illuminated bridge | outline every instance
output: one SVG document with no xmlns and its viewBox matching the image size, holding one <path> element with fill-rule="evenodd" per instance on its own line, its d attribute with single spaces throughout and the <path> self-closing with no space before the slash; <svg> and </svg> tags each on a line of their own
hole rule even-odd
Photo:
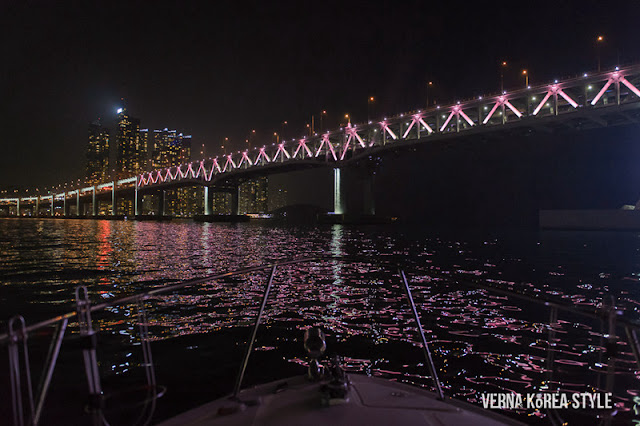
<svg viewBox="0 0 640 426">
<path fill-rule="evenodd" d="M 26 206 L 34 207 L 38 213 L 41 206 L 47 206 L 49 214 L 53 215 L 56 207 L 62 207 L 62 216 L 69 216 L 69 207 L 75 204 L 75 212 L 81 212 L 81 203 L 92 205 L 88 215 L 98 215 L 96 198 L 110 198 L 112 215 L 117 213 L 116 198 L 131 197 L 136 215 L 141 211 L 141 196 L 147 193 L 163 194 L 166 189 L 193 186 L 204 186 L 204 214 L 211 214 L 210 192 L 215 191 L 232 192 L 232 213 L 237 214 L 239 181 L 255 177 L 313 167 L 330 167 L 334 169 L 334 213 L 345 214 L 341 185 L 341 170 L 347 167 L 357 167 L 372 159 L 382 159 L 384 154 L 435 141 L 460 138 L 469 135 L 494 132 L 552 132 L 558 129 L 578 130 L 640 122 L 640 64 L 599 73 L 588 74 L 490 96 L 464 100 L 451 105 L 413 111 L 376 121 L 353 125 L 304 138 L 265 146 L 149 172 L 136 177 L 71 190 L 53 195 L 0 199 L 0 206 L 11 206 L 11 212 L 19 215 Z M 375 212 L 371 195 L 369 203 L 364 210 L 369 213 Z M 157 214 L 164 215 L 161 201 Z M 365 186 L 364 191 L 373 191 Z"/>
</svg>

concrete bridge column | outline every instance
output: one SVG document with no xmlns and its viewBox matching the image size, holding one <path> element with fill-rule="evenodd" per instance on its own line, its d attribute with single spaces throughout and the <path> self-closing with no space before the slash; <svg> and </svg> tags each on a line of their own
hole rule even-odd
<svg viewBox="0 0 640 426">
<path fill-rule="evenodd" d="M 39 208 L 40 196 L 37 196 L 36 198 L 35 211 L 34 216 L 38 217 L 39 215 Z"/>
<path fill-rule="evenodd" d="M 364 214 L 369 215 L 375 215 L 375 210 L 374 187 L 374 180 L 375 176 L 373 173 L 369 173 L 368 175 L 364 177 L 363 188 L 363 206 Z"/>
<path fill-rule="evenodd" d="M 96 194 L 96 186 L 93 186 L 92 199 L 92 216 L 95 217 L 97 216 L 98 212 Z"/>
<path fill-rule="evenodd" d="M 51 216 L 53 217 L 55 214 L 55 195 L 54 193 L 51 197 Z"/>
<path fill-rule="evenodd" d="M 113 181 L 112 186 L 112 216 L 116 216 L 117 214 L 116 194 L 116 181 Z"/>
<path fill-rule="evenodd" d="M 165 214 L 165 190 L 160 190 L 158 199 L 159 197 L 158 215 L 160 216 L 164 216 Z"/>
<path fill-rule="evenodd" d="M 376 214 L 374 191 L 376 164 L 365 164 L 353 167 L 334 168 L 334 214 L 354 217 L 363 216 L 372 216 Z"/>
<path fill-rule="evenodd" d="M 204 215 L 211 215 L 211 201 L 209 193 L 209 187 L 205 185 L 204 188 L 203 212 Z"/>
<path fill-rule="evenodd" d="M 341 168 L 334 168 L 334 214 L 340 214 L 340 215 L 345 213 L 344 204 L 343 192 L 342 181 L 342 172 Z"/>
<path fill-rule="evenodd" d="M 80 209 L 80 192 L 79 188 L 76 192 L 76 216 L 78 216 L 78 218 L 81 214 Z"/>
<path fill-rule="evenodd" d="M 20 198 L 17 199 L 16 210 L 16 214 L 19 218 L 21 216 L 20 207 Z"/>
<path fill-rule="evenodd" d="M 139 194 L 137 182 L 136 183 L 134 195 L 134 215 L 136 216 L 140 215 L 140 212 L 142 201 Z"/>
<path fill-rule="evenodd" d="M 64 194 L 63 203 L 63 209 L 62 216 L 65 217 L 67 216 L 67 203 L 66 196 L 67 198 L 67 193 L 65 190 Z"/>
<path fill-rule="evenodd" d="M 237 185 L 235 189 L 231 192 L 231 214 L 234 215 L 239 215 L 239 199 L 240 185 Z"/>
</svg>

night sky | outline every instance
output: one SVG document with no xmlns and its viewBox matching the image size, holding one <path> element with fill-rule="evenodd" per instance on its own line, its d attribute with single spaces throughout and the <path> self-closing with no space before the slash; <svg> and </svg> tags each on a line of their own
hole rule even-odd
<svg viewBox="0 0 640 426">
<path fill-rule="evenodd" d="M 13 186 L 42 188 L 84 176 L 87 124 L 99 117 L 112 130 L 121 98 L 125 97 L 130 114 L 141 119 L 143 128 L 175 128 L 193 135 L 195 153 L 204 142 L 207 156 L 215 155 L 223 139 L 228 136 L 237 150 L 252 129 L 256 129 L 260 141 L 271 142 L 274 130 L 288 138 L 301 136 L 312 115 L 326 109 L 331 128 L 348 112 L 355 122 L 366 121 L 368 96 L 374 96 L 373 116 L 381 116 L 425 106 L 427 80 L 435 83 L 430 96 L 441 104 L 499 90 L 499 63 L 506 59 L 505 88 L 522 86 L 521 69 L 529 70 L 531 85 L 595 69 L 596 63 L 595 38 L 602 33 L 606 38 L 601 52 L 603 67 L 639 61 L 640 2 L 573 1 L 535 2 L 377 2 L 315 1 L 277 2 L 213 1 L 201 2 L 31 2 L 3 1 L 0 5 L 0 121 L 1 125 L 0 188 Z"/>
</svg>

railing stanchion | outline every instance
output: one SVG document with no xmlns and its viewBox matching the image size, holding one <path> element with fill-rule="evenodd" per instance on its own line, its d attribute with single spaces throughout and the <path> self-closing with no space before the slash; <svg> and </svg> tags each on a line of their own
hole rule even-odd
<svg viewBox="0 0 640 426">
<path fill-rule="evenodd" d="M 43 380 L 39 388 L 39 392 L 37 402 L 33 423 L 36 426 L 39 422 L 39 421 L 46 396 L 57 360 L 62 342 L 68 323 L 68 318 L 64 318 L 57 328 L 52 340 L 46 364 L 46 373 L 43 377 Z"/>
<path fill-rule="evenodd" d="M 93 425 L 102 425 L 102 402 L 103 395 L 101 385 L 96 353 L 97 342 L 96 337 L 96 332 L 92 329 L 91 310 L 91 306 L 88 295 L 88 289 L 84 286 L 78 286 L 76 290 L 77 314 L 80 334 L 85 341 L 86 346 L 83 350 L 83 355 L 85 370 L 89 391 L 89 408 L 92 414 Z"/>
<path fill-rule="evenodd" d="M 426 361 L 436 389 L 436 391 L 440 400 L 444 399 L 442 388 L 435 367 L 421 323 L 412 295 L 404 270 L 400 270 L 400 274 L 403 281 L 405 290 L 412 310 L 419 334 L 421 338 L 423 346 L 423 350 Z"/>
<path fill-rule="evenodd" d="M 263 312 L 266 306 L 272 284 L 278 264 L 274 264 L 263 295 L 262 303 L 255 322 L 245 355 L 236 383 L 233 395 L 234 399 L 239 394 L 246 369 L 256 336 Z"/>
</svg>

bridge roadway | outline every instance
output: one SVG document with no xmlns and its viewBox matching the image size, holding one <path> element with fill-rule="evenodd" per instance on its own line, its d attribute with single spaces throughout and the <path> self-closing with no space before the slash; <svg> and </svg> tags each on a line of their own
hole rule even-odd
<svg viewBox="0 0 640 426">
<path fill-rule="evenodd" d="M 62 204 L 62 215 L 68 215 L 70 205 L 76 203 L 76 212 L 80 212 L 81 200 L 90 200 L 92 207 L 91 215 L 98 215 L 96 199 L 111 197 L 112 213 L 116 213 L 116 198 L 123 196 L 133 196 L 136 216 L 141 208 L 141 195 L 173 188 L 199 185 L 205 187 L 205 214 L 210 214 L 210 191 L 224 191 L 233 193 L 233 213 L 237 213 L 237 189 L 240 181 L 266 175 L 313 167 L 334 167 L 334 213 L 344 213 L 344 201 L 341 194 L 341 170 L 372 158 L 380 158 L 388 153 L 435 141 L 496 132 L 552 132 L 559 129 L 579 130 L 640 122 L 640 64 L 598 73 L 587 74 L 490 96 L 463 100 L 451 105 L 409 112 L 361 124 L 350 124 L 346 127 L 300 139 L 273 144 L 143 173 L 135 177 L 67 191 L 62 193 L 16 198 L 0 198 L 0 205 L 14 205 L 17 216 L 25 205 L 34 205 L 37 212 L 42 205 L 48 204 L 51 216 L 55 211 L 55 203 Z M 373 212 L 373 204 L 364 209 Z"/>
</svg>

